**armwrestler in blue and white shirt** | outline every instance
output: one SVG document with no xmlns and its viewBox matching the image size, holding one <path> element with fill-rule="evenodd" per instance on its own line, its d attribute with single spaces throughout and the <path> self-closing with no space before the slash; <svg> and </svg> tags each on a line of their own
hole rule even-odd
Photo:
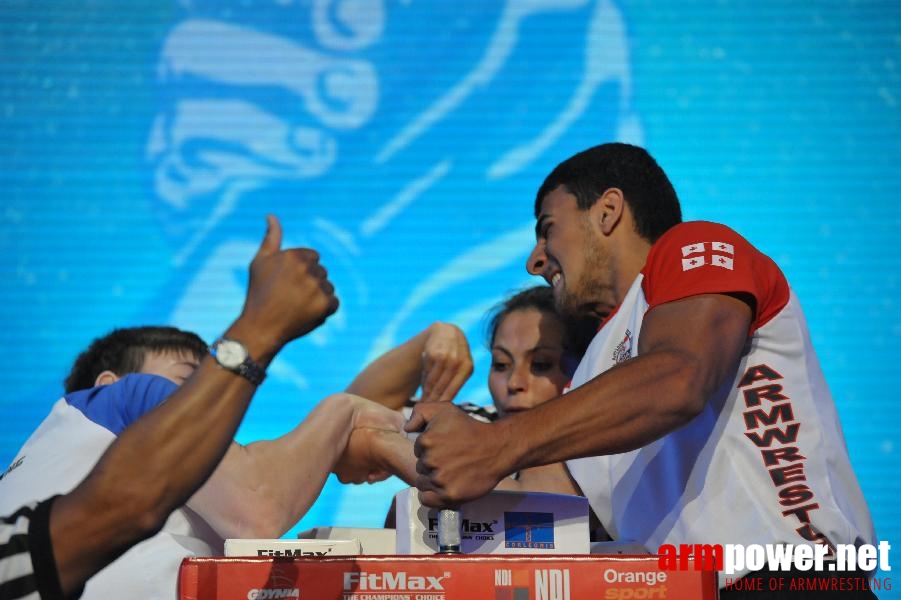
<svg viewBox="0 0 901 600">
<path fill-rule="evenodd" d="M 0 514 L 13 514 L 0 530 L 8 533 L 14 560 L 0 561 L 0 598 L 55 598 L 52 573 L 57 572 L 59 592 L 75 598 L 87 579 L 83 598 L 176 599 L 177 570 L 182 557 L 213 552 L 225 537 L 278 537 L 304 513 L 332 469 L 351 481 L 375 480 L 386 475 L 367 470 L 351 448 L 366 452 L 369 438 L 387 430 L 397 434 L 404 420 L 395 412 L 350 394 L 337 394 L 322 401 L 297 428 L 276 440 L 240 446 L 231 441 L 265 368 L 284 344 L 314 329 L 338 308 L 333 288 L 312 249 L 281 249 L 281 227 L 271 216 L 267 235 L 251 265 L 250 286 L 242 313 L 223 336 L 242 345 L 257 369 L 252 374 L 222 358 L 212 358 L 198 337 L 170 328 L 142 327 L 118 330 L 98 340 L 79 358 L 67 383 L 68 391 L 22 448 L 0 482 Z M 59 494 L 52 504 L 38 504 L 34 530 L 28 523 L 31 503 Z M 49 519 L 49 539 L 37 533 Z"/>
</svg>

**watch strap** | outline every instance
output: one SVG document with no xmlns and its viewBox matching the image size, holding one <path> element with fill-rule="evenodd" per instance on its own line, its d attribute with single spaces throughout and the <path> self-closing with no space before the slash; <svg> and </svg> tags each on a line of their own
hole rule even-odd
<svg viewBox="0 0 901 600">
<path fill-rule="evenodd" d="M 220 366 L 237 374 L 240 375 L 255 385 L 260 385 L 264 380 L 266 375 L 266 371 L 264 367 L 253 360 L 242 343 L 226 337 L 221 337 L 212 344 L 210 348 L 210 353 L 217 361 Z M 223 364 L 217 355 L 216 349 L 219 342 L 228 342 L 238 344 L 244 349 L 245 357 L 241 363 L 233 367 Z"/>
<path fill-rule="evenodd" d="M 235 369 L 235 372 L 242 376 L 255 385 L 259 385 L 264 381 L 266 374 L 265 369 L 257 363 L 251 360 L 249 356 Z"/>
</svg>

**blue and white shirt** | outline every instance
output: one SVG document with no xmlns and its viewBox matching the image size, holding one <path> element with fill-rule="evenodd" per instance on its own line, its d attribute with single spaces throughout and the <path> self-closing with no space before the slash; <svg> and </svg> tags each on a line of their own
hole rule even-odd
<svg viewBox="0 0 901 600">
<path fill-rule="evenodd" d="M 25 443 L 0 481 L 0 515 L 11 513 L 26 504 L 69 492 L 85 478 L 111 443 L 132 423 L 161 403 L 178 388 L 176 384 L 162 377 L 146 374 L 131 374 L 114 383 L 68 394 L 55 403 L 50 413 Z M 223 541 L 201 517 L 185 506 L 172 513 L 161 532 L 135 546 L 88 581 L 82 599 L 87 600 L 106 600 L 110 598 L 138 598 L 150 600 L 174 600 L 177 596 L 177 575 L 181 560 L 187 556 L 221 554 Z"/>
</svg>

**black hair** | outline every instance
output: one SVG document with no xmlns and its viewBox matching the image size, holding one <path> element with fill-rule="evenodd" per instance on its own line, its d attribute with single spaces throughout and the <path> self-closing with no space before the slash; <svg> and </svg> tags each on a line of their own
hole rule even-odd
<svg viewBox="0 0 901 600">
<path fill-rule="evenodd" d="M 583 211 L 591 208 L 607 189 L 619 188 L 632 212 L 637 234 L 653 244 L 662 234 L 682 220 L 681 209 L 677 195 L 668 177 L 652 156 L 644 148 L 624 143 L 608 143 L 593 147 L 578 153 L 557 165 L 545 179 L 536 195 L 534 211 L 537 219 L 546 195 L 561 185 L 577 198 L 577 206 Z"/>
<path fill-rule="evenodd" d="M 79 354 L 64 382 L 65 393 L 94 387 L 96 379 L 101 373 L 108 370 L 120 376 L 140 371 L 148 354 L 152 352 L 187 352 L 200 361 L 208 352 L 207 344 L 196 334 L 167 326 L 142 326 L 127 328 L 117 328 L 102 337 L 94 339 L 88 348 Z"/>
</svg>

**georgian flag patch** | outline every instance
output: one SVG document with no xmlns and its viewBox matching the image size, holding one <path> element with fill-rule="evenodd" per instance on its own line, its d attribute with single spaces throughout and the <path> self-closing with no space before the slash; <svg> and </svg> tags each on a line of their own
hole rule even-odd
<svg viewBox="0 0 901 600">
<path fill-rule="evenodd" d="M 707 265 L 733 270 L 734 246 L 731 244 L 723 242 L 697 242 L 682 247 L 682 270 L 686 271 Z"/>
</svg>

